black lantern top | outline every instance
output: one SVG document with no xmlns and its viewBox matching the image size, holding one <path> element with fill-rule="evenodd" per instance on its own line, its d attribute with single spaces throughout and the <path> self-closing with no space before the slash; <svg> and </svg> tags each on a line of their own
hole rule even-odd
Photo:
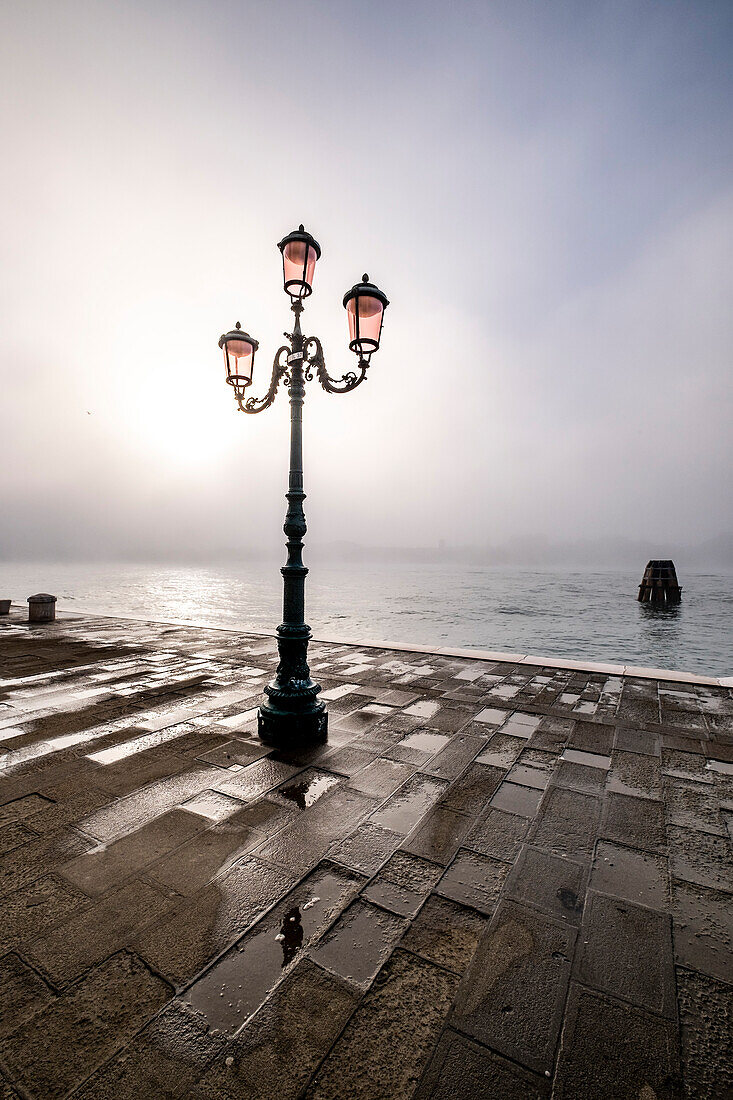
<svg viewBox="0 0 733 1100">
<path fill-rule="evenodd" d="M 321 257 L 321 249 L 319 244 L 311 234 L 306 232 L 302 223 L 297 229 L 286 236 L 277 244 L 283 256 L 284 289 L 293 299 L 303 299 L 311 294 L 316 260 Z"/>
<path fill-rule="evenodd" d="M 384 309 L 390 304 L 385 294 L 374 284 L 369 281 L 369 276 L 365 273 L 362 277 L 362 281 L 356 284 L 344 295 L 343 302 L 344 307 L 347 307 L 348 301 L 352 298 L 360 296 L 369 296 L 380 300 Z"/>
<path fill-rule="evenodd" d="M 242 341 L 250 344 L 255 352 L 259 346 L 258 341 L 242 330 L 239 322 L 237 322 L 235 328 L 224 334 L 219 338 L 218 345 L 221 349 L 231 341 Z"/>
</svg>

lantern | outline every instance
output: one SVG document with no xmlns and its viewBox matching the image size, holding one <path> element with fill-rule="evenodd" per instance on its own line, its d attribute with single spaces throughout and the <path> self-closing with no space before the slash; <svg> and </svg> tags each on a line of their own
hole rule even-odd
<svg viewBox="0 0 733 1100">
<path fill-rule="evenodd" d="M 316 260 L 320 258 L 321 248 L 317 241 L 307 232 L 301 224 L 297 230 L 290 233 L 277 244 L 283 256 L 283 269 L 284 289 L 294 299 L 303 299 L 311 294 Z"/>
<path fill-rule="evenodd" d="M 234 387 L 237 397 L 242 398 L 245 388 L 252 383 L 254 356 L 259 345 L 257 341 L 242 330 L 238 321 L 234 329 L 221 336 L 218 342 L 219 347 L 223 349 L 226 371 L 226 381 Z"/>
<path fill-rule="evenodd" d="M 387 297 L 377 286 L 369 282 L 368 274 L 364 274 L 362 282 L 353 286 L 344 297 L 343 304 L 348 314 L 350 340 L 349 347 L 361 358 L 367 358 L 379 348 L 384 310 L 389 304 Z"/>
</svg>

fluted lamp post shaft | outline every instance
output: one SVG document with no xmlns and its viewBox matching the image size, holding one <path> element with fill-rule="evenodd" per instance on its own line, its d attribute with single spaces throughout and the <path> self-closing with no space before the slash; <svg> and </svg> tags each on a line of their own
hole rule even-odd
<svg viewBox="0 0 733 1100">
<path fill-rule="evenodd" d="M 305 620 L 305 579 L 309 571 L 302 561 L 303 540 L 307 530 L 303 505 L 302 414 L 306 385 L 315 375 L 327 393 L 347 393 L 364 381 L 371 356 L 378 349 L 387 297 L 366 276 L 343 297 L 349 320 L 350 348 L 358 357 L 358 372 L 349 371 L 337 380 L 327 373 L 320 339 L 303 335 L 300 323 L 304 299 L 311 294 L 316 261 L 321 255 L 320 245 L 302 226 L 278 243 L 283 259 L 284 290 L 290 295 L 295 321 L 292 332 L 285 335 L 289 343 L 280 347 L 275 356 L 269 390 L 262 398 L 245 397 L 245 390 L 251 385 L 258 342 L 237 326 L 218 340 L 224 354 L 227 382 L 233 386 L 239 411 L 259 413 L 273 403 L 281 380 L 287 385 L 290 399 L 290 460 L 285 527 L 288 555 L 283 569 L 283 620 L 277 629 L 279 663 L 274 680 L 264 690 L 267 698 L 258 711 L 258 732 L 263 743 L 294 748 L 326 741 L 328 717 L 324 702 L 318 698 L 321 687 L 311 679 L 307 656 L 311 631 Z"/>
</svg>

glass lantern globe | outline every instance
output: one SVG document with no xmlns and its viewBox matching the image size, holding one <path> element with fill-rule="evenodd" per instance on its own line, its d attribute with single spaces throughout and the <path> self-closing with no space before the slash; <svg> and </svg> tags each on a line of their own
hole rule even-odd
<svg viewBox="0 0 733 1100">
<path fill-rule="evenodd" d="M 254 358 L 259 345 L 257 341 L 242 330 L 238 321 L 234 329 L 221 336 L 218 342 L 219 347 L 223 349 L 226 372 L 226 381 L 234 387 L 237 396 L 241 397 L 248 386 L 252 383 Z"/>
<path fill-rule="evenodd" d="M 320 245 L 304 228 L 302 224 L 279 242 L 278 247 L 282 253 L 284 290 L 296 301 L 311 295 L 316 261 L 321 255 Z"/>
<path fill-rule="evenodd" d="M 355 284 L 344 296 L 343 303 L 348 315 L 350 342 L 348 347 L 361 358 L 367 358 L 379 348 L 384 312 L 389 303 L 385 294 L 374 284 L 369 281 L 369 276 L 364 274 L 361 283 Z"/>
</svg>

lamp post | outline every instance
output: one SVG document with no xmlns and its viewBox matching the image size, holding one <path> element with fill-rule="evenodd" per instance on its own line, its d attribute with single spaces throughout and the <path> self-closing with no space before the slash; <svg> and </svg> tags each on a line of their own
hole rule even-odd
<svg viewBox="0 0 733 1100">
<path fill-rule="evenodd" d="M 357 371 L 348 371 L 339 380 L 331 377 L 326 368 L 322 346 L 318 337 L 304 335 L 299 324 L 305 299 L 311 294 L 316 262 L 321 256 L 320 245 L 301 225 L 278 243 L 283 258 L 283 281 L 295 318 L 293 329 L 275 355 L 269 389 L 262 398 L 244 396 L 251 383 L 258 342 L 241 329 L 240 324 L 219 338 L 219 347 L 223 349 L 227 382 L 233 387 L 238 410 L 251 414 L 262 412 L 273 403 L 281 382 L 288 386 L 291 415 L 289 484 L 286 496 L 288 503 L 284 528 L 287 539 L 288 560 L 281 570 L 284 582 L 283 621 L 277 628 L 279 663 L 274 680 L 264 689 L 268 700 L 258 709 L 258 735 L 263 742 L 287 748 L 326 741 L 327 714 L 324 702 L 318 700 L 320 685 L 312 681 L 306 655 L 312 632 L 304 619 L 306 567 L 302 560 L 303 539 L 307 531 L 303 507 L 302 414 L 306 383 L 315 376 L 328 393 L 348 393 L 364 382 L 371 357 L 379 348 L 384 311 L 389 303 L 384 293 L 364 276 L 342 299 L 349 319 L 349 348 L 357 355 Z"/>
</svg>

